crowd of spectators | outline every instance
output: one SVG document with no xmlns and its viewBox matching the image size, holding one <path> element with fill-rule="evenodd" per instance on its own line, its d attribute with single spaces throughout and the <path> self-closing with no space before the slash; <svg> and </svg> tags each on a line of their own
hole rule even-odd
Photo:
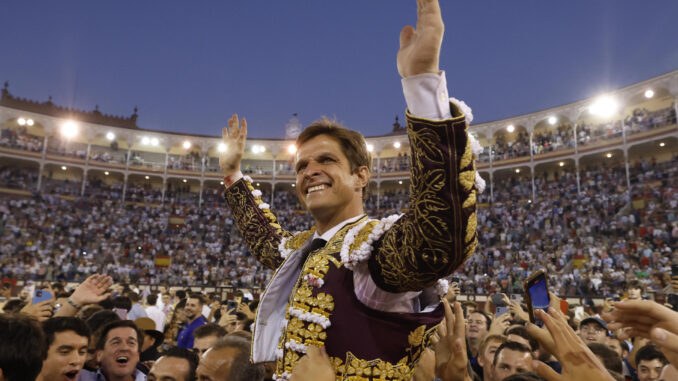
<svg viewBox="0 0 678 381">
<path fill-rule="evenodd" d="M 43 139 L 28 133 L 26 127 L 20 127 L 17 129 L 3 129 L 0 133 L 0 146 L 34 152 L 41 152 L 43 149 Z"/>
<path fill-rule="evenodd" d="M 573 134 L 574 134 L 571 124 L 561 124 L 554 129 L 548 130 L 536 131 L 533 133 L 532 144 L 532 149 L 533 155 L 535 155 L 567 148 L 574 148 L 575 143 Z"/>
</svg>

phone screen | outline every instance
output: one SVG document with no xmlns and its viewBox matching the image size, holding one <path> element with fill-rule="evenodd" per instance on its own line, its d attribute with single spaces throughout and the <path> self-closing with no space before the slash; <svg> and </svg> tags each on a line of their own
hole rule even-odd
<svg viewBox="0 0 678 381">
<path fill-rule="evenodd" d="M 496 309 L 495 317 L 498 317 L 508 312 L 509 311 L 508 307 L 500 306 L 499 305 Z"/>
<path fill-rule="evenodd" d="M 544 276 L 540 276 L 533 281 L 529 286 L 527 290 L 530 296 L 532 307 L 533 314 L 534 314 L 534 310 L 538 309 L 547 310 L 549 306 L 550 302 L 546 281 Z M 543 326 L 543 322 L 534 315 L 534 323 L 539 326 Z"/>
</svg>

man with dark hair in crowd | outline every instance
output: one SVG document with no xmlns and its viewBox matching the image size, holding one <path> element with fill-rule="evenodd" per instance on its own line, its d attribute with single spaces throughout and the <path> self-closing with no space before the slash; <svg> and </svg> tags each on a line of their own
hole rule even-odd
<svg viewBox="0 0 678 381">
<path fill-rule="evenodd" d="M 196 381 L 196 371 L 199 360 L 198 355 L 192 351 L 177 347 L 173 347 L 164 352 L 162 356 L 155 362 L 148 375 L 147 381 Z"/>
<path fill-rule="evenodd" d="M 38 322 L 30 317 L 22 315 L 14 315 L 0 314 L 0 381 L 31 381 L 35 380 L 41 370 L 43 362 L 46 356 L 46 344 L 45 337 Z"/>
<path fill-rule="evenodd" d="M 197 376 L 200 381 L 262 381 L 265 371 L 264 366 L 260 364 L 256 365 L 252 364 L 249 359 L 250 355 L 250 343 L 247 339 L 233 335 L 227 335 L 221 339 L 210 349 L 203 355 L 197 369 Z"/>
<path fill-rule="evenodd" d="M 128 314 L 128 319 L 133 321 L 139 318 L 144 317 L 148 317 L 144 309 L 139 302 L 140 302 L 140 298 L 139 294 L 133 291 L 130 291 L 128 296 L 132 304 Z"/>
<path fill-rule="evenodd" d="M 78 318 L 72 317 L 55 317 L 42 322 L 42 328 L 46 338 L 46 342 L 48 349 L 46 358 L 42 365 L 42 369 L 37 379 L 39 381 L 66 380 L 75 380 L 81 370 L 82 370 L 87 357 L 87 353 L 90 336 L 90 331 L 85 322 Z"/>
<path fill-rule="evenodd" d="M 484 312 L 480 310 L 476 310 L 468 314 L 466 329 L 466 335 L 469 357 L 472 368 L 477 374 L 481 375 L 483 371 L 478 363 L 478 359 L 480 346 L 489 331 L 491 324 L 491 318 Z"/>
<path fill-rule="evenodd" d="M 206 319 L 202 316 L 202 312 L 204 301 L 202 295 L 195 293 L 190 295 L 186 302 L 186 305 L 184 309 L 184 314 L 188 322 L 186 326 L 179 334 L 177 338 L 177 346 L 186 349 L 192 349 L 194 345 L 194 338 L 193 333 L 195 329 L 207 323 Z"/>
<path fill-rule="evenodd" d="M 502 381 L 506 378 L 514 374 L 533 371 L 534 370 L 533 363 L 534 358 L 530 349 L 526 346 L 517 342 L 507 341 L 500 346 L 496 351 L 493 363 L 493 381 Z"/>
<path fill-rule="evenodd" d="M 152 293 L 147 296 L 146 301 L 148 305 L 145 310 L 147 316 L 155 322 L 155 327 L 158 331 L 163 332 L 166 318 L 166 314 L 162 310 L 161 308 L 157 306 L 158 300 L 158 295 L 153 293 Z"/>
<path fill-rule="evenodd" d="M 197 351 L 198 355 L 201 356 L 209 349 L 212 348 L 217 341 L 226 334 L 226 329 L 215 323 L 208 323 L 199 327 L 193 332 L 194 339 L 194 344 L 193 348 Z"/>
<path fill-rule="evenodd" d="M 483 381 L 492 381 L 492 369 L 495 353 L 500 346 L 508 340 L 506 336 L 500 335 L 487 335 L 481 344 L 479 350 L 477 361 L 480 368 L 480 372 L 476 371 L 476 373 Z"/>
<path fill-rule="evenodd" d="M 657 349 L 654 345 L 648 344 L 638 350 L 636 354 L 635 359 L 637 366 L 636 370 L 638 379 L 638 381 L 657 381 L 663 369 L 668 362 L 668 361 L 662 352 Z"/>
<path fill-rule="evenodd" d="M 162 343 L 164 340 L 164 334 L 156 329 L 154 321 L 147 317 L 142 317 L 133 321 L 142 333 L 143 331 L 143 345 L 141 350 L 140 361 L 145 362 L 154 361 L 158 359 L 160 355 L 157 349 Z"/>
<path fill-rule="evenodd" d="M 627 299 L 632 300 L 641 300 L 644 289 L 642 284 L 639 280 L 635 279 L 634 280 L 628 281 L 626 287 Z"/>
<path fill-rule="evenodd" d="M 622 366 L 622 361 L 620 356 L 606 344 L 596 343 L 591 343 L 587 345 L 590 350 L 599 358 L 607 370 L 609 370 L 621 374 L 623 369 Z"/>
<path fill-rule="evenodd" d="M 141 350 L 143 343 L 143 334 L 131 320 L 120 320 L 109 323 L 102 328 L 97 338 L 96 353 L 96 358 L 100 365 L 99 369 L 95 372 L 83 370 L 78 377 L 78 381 L 146 381 L 146 376 L 136 368 L 139 362 Z"/>
</svg>

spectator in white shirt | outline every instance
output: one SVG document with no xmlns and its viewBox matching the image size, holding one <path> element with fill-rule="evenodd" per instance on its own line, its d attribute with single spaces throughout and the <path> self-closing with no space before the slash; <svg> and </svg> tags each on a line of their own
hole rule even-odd
<svg viewBox="0 0 678 381">
<path fill-rule="evenodd" d="M 163 332 L 166 318 L 166 316 L 162 309 L 157 306 L 158 297 L 157 294 L 149 294 L 146 299 L 147 305 L 145 309 L 146 313 L 155 323 L 156 329 L 161 332 Z"/>
</svg>

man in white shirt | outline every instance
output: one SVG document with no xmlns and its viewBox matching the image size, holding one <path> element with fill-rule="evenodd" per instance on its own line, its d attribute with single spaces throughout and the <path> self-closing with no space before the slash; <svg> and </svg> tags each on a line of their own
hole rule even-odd
<svg viewBox="0 0 678 381">
<path fill-rule="evenodd" d="M 147 315 L 155 322 L 155 326 L 157 331 L 164 332 L 164 327 L 166 319 L 166 315 L 165 314 L 160 307 L 157 306 L 158 298 L 157 294 L 151 293 L 146 298 L 147 306 L 145 309 Z"/>
</svg>

